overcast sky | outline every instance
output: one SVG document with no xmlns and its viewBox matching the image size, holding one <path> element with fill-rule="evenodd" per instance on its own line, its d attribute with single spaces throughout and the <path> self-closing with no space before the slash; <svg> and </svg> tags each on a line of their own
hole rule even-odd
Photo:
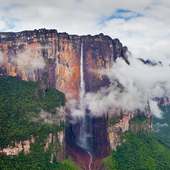
<svg viewBox="0 0 170 170">
<path fill-rule="evenodd" d="M 166 58 L 170 57 L 170 0 L 94 0 L 21 0 L 0 0 L 0 31 L 19 31 L 31 29 L 46 28 L 54 28 L 61 32 L 66 32 L 74 34 L 96 34 L 102 32 L 109 35 L 113 38 L 118 38 L 122 41 L 124 45 L 127 45 L 131 52 L 137 57 L 143 57 Z"/>
</svg>

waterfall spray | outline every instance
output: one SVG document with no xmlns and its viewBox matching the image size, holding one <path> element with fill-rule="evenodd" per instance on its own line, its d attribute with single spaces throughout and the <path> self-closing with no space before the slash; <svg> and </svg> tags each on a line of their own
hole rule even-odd
<svg viewBox="0 0 170 170">
<path fill-rule="evenodd" d="M 83 43 L 81 43 L 81 54 L 80 58 L 81 56 L 80 61 L 80 105 L 82 106 L 79 106 L 83 109 L 84 108 L 83 104 L 83 100 L 85 93 L 85 86 L 84 77 L 83 64 L 84 66 L 83 57 Z"/>
<path fill-rule="evenodd" d="M 90 149 L 88 141 L 89 135 L 87 131 L 88 123 L 87 115 L 86 113 L 86 109 L 84 105 L 85 88 L 84 75 L 84 68 L 83 51 L 83 43 L 81 43 L 81 47 L 80 64 L 80 108 L 83 113 L 84 113 L 84 117 L 82 118 L 80 126 L 80 133 L 78 143 L 78 145 L 86 151 L 89 156 L 89 167 L 88 165 L 89 170 L 91 170 L 92 163 L 93 159 L 91 152 L 90 154 Z"/>
<path fill-rule="evenodd" d="M 80 127 L 80 134 L 78 144 L 79 146 L 86 150 L 88 148 L 88 144 L 87 140 L 88 136 L 87 131 L 87 122 L 85 114 L 85 109 L 83 100 L 85 93 L 85 88 L 84 77 L 83 64 L 84 66 L 83 59 L 83 43 L 81 43 L 81 54 L 80 58 L 81 56 L 80 61 L 80 108 L 83 113 L 84 113 L 84 118 L 83 116 L 82 121 Z"/>
</svg>

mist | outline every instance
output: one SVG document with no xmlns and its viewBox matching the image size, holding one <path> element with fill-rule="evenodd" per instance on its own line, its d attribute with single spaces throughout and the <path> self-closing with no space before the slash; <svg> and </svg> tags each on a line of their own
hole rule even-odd
<svg viewBox="0 0 170 170">
<path fill-rule="evenodd" d="M 14 62 L 17 65 L 18 69 L 24 70 L 26 72 L 32 72 L 38 69 L 43 69 L 45 66 L 45 62 L 41 54 L 42 53 L 38 53 L 38 50 L 34 51 L 28 48 L 29 49 L 27 49 L 22 52 L 18 53 L 14 59 L 13 63 Z"/>
<path fill-rule="evenodd" d="M 84 103 L 85 107 L 89 110 L 93 116 L 101 116 L 105 114 L 109 114 L 113 115 L 122 112 L 120 113 L 134 112 L 138 109 L 146 113 L 146 109 L 149 101 L 149 103 L 152 114 L 158 118 L 162 118 L 162 113 L 155 98 L 157 97 L 161 98 L 170 95 L 170 69 L 169 65 L 157 64 L 159 65 L 149 65 L 145 64 L 138 59 L 132 56 L 128 56 L 130 65 L 126 64 L 122 58 L 118 58 L 111 68 L 98 71 L 100 75 L 101 74 L 105 75 L 109 78 L 110 82 L 110 86 L 106 88 L 104 86 L 98 91 L 94 93 L 86 93 L 84 99 Z M 76 104 L 73 102 L 71 106 L 72 114 L 77 117 L 82 117 L 84 113 L 77 106 L 75 107 Z"/>
</svg>

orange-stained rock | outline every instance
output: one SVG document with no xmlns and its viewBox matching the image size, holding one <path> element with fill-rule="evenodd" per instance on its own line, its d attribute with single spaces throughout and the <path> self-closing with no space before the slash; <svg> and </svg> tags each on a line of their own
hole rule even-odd
<svg viewBox="0 0 170 170">
<path fill-rule="evenodd" d="M 121 134 L 129 130 L 130 128 L 130 120 L 133 118 L 134 114 L 130 112 L 128 113 L 124 113 L 121 119 L 116 123 L 108 128 L 108 134 L 110 145 L 111 148 L 115 150 L 116 149 L 118 145 L 120 145 L 122 141 L 121 140 Z"/>
<path fill-rule="evenodd" d="M 69 35 L 66 33 L 59 33 L 55 30 L 40 29 L 40 30 L 29 31 L 25 31 L 17 33 L 0 33 L 0 50 L 3 56 L 3 61 L 0 65 L 0 68 L 3 68 L 0 73 L 5 70 L 7 75 L 13 76 L 17 76 L 24 80 L 42 81 L 43 85 L 49 87 L 54 87 L 60 90 L 65 93 L 67 99 L 73 98 L 77 99 L 79 98 L 80 80 L 80 63 L 81 43 L 83 43 L 83 50 L 85 81 L 86 87 L 86 91 L 94 91 L 100 88 L 101 86 L 108 85 L 108 80 L 104 77 L 97 73 L 97 71 L 103 68 L 107 68 L 111 66 L 116 58 L 121 57 L 125 58 L 124 54 L 126 50 L 119 41 L 118 39 L 112 39 L 109 37 L 101 34 L 94 36 L 85 36 Z M 44 59 L 45 65 L 43 68 L 38 65 L 38 58 Z M 30 71 L 29 68 L 29 63 L 31 63 L 30 66 Z M 19 57 L 19 61 L 17 60 Z M 35 65 L 34 59 L 36 63 Z"/>
<path fill-rule="evenodd" d="M 17 143 L 16 141 L 14 146 L 9 146 L 0 150 L 0 155 L 9 155 L 7 156 L 12 155 L 17 155 L 21 152 L 25 153 L 23 154 L 28 154 L 30 152 L 30 148 L 31 144 L 35 143 L 35 138 L 33 137 L 31 137 L 31 139 L 26 140 L 18 142 Z"/>
<path fill-rule="evenodd" d="M 67 100 L 72 99 L 78 100 L 80 95 L 80 69 L 81 47 L 83 43 L 83 67 L 85 86 L 85 92 L 94 92 L 105 86 L 109 86 L 109 79 L 99 73 L 102 69 L 109 68 L 113 65 L 115 60 L 119 57 L 121 57 L 127 62 L 126 54 L 127 48 L 122 46 L 122 45 L 118 39 L 113 39 L 102 34 L 93 36 L 89 35 L 85 36 L 69 35 L 66 33 L 59 33 L 55 30 L 39 29 L 41 30 L 25 31 L 17 33 L 0 33 L 0 51 L 3 57 L 3 60 L 0 64 L 0 76 L 4 74 L 12 76 L 16 76 L 24 80 L 29 80 L 38 81 L 41 88 L 45 89 L 49 87 L 53 87 L 65 93 Z M 99 118 L 93 118 L 92 133 L 92 151 L 95 156 L 102 158 L 108 155 L 110 151 L 107 130 L 107 120 L 104 116 Z M 66 129 L 66 142 L 67 146 L 70 143 L 73 147 L 72 143 L 76 144 L 77 134 L 77 130 L 76 126 L 70 124 L 70 129 Z M 98 130 L 101 126 L 103 127 L 100 131 Z M 127 129 L 127 125 L 123 128 Z M 24 148 L 28 151 L 28 147 Z M 62 135 L 60 135 L 62 142 Z M 100 141 L 101 137 L 103 140 Z"/>
</svg>

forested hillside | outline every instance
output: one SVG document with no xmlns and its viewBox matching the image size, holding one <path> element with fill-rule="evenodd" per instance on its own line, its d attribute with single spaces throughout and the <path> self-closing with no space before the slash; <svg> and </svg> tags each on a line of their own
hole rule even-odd
<svg viewBox="0 0 170 170">
<path fill-rule="evenodd" d="M 123 140 L 123 144 L 117 148 L 117 150 L 113 152 L 111 156 L 104 160 L 104 163 L 107 168 L 107 170 L 169 170 L 170 168 L 170 149 L 166 146 L 162 144 L 151 134 L 137 133 L 139 134 L 136 134 L 128 133 L 124 135 Z"/>
<path fill-rule="evenodd" d="M 45 153 L 44 148 L 44 143 L 49 133 L 55 133 L 63 130 L 64 126 L 63 121 L 57 124 L 45 122 L 42 119 L 40 122 L 40 115 L 41 111 L 48 113 L 55 116 L 59 114 L 56 109 L 58 107 L 64 105 L 65 101 L 64 94 L 54 89 L 40 89 L 38 83 L 19 80 L 17 78 L 7 77 L 1 77 L 0 80 L 0 149 L 10 146 L 13 146 L 15 142 L 26 140 L 34 136 L 35 140 L 35 143 L 31 144 L 30 154 L 25 154 L 21 152 L 18 156 L 10 156 L 0 155 L 0 170 L 68 170 L 72 170 L 76 169 L 75 165 L 70 161 L 59 162 L 56 160 L 52 163 L 50 163 L 51 155 L 55 147 L 51 145 Z"/>
</svg>

